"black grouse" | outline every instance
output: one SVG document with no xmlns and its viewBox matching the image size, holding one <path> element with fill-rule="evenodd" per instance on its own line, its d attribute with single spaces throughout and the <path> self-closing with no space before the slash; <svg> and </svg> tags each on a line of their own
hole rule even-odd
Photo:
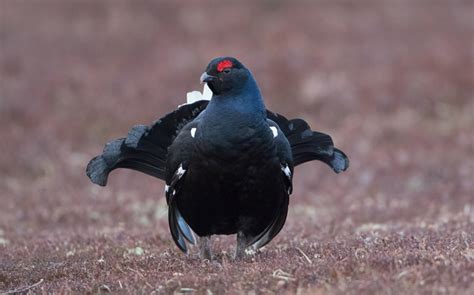
<svg viewBox="0 0 474 295">
<path fill-rule="evenodd" d="M 127 168 L 143 172 L 166 181 L 165 193 L 168 206 L 169 227 L 174 241 L 183 252 L 187 252 L 187 243 L 196 244 L 195 234 L 199 237 L 201 258 L 212 258 L 210 235 L 237 234 L 236 259 L 243 257 L 246 249 L 256 250 L 271 241 L 283 227 L 287 216 L 294 166 L 313 160 L 319 160 L 327 164 L 337 173 L 348 169 L 349 161 L 345 154 L 334 146 L 331 136 L 312 130 L 303 119 L 288 120 L 281 115 L 266 110 L 259 88 L 251 72 L 237 59 L 230 57 L 221 57 L 211 61 L 201 77 L 201 83 L 207 83 L 213 94 L 211 101 L 203 100 L 181 106 L 149 126 L 137 125 L 130 130 L 126 138 L 117 139 L 107 143 L 102 154 L 92 159 L 87 168 L 87 174 L 93 183 L 105 186 L 110 172 L 117 168 Z"/>
</svg>

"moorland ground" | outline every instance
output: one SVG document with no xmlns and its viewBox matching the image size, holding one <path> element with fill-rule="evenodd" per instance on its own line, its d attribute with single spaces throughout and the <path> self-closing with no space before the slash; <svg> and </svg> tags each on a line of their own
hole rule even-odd
<svg viewBox="0 0 474 295">
<path fill-rule="evenodd" d="M 311 1 L 219 4 L 211 2 L 131 1 L 24 1 L 0 0 L 0 291 L 63 292 L 179 293 L 192 292 L 212 294 L 249 292 L 255 294 L 272 292 L 310 294 L 328 293 L 381 294 L 447 293 L 474 294 L 473 198 L 474 110 L 473 44 L 474 26 L 473 7 L 471 1 Z M 199 88 L 198 77 L 211 57 L 226 54 L 236 56 L 249 66 L 260 84 L 268 107 L 289 117 L 304 117 L 315 129 L 329 133 L 352 160 L 348 172 L 337 175 L 321 163 L 312 162 L 296 169 L 288 219 L 282 233 L 259 253 L 240 262 L 230 261 L 234 236 L 215 239 L 217 257 L 213 262 L 199 260 L 194 250 L 187 258 L 177 250 L 168 232 L 166 205 L 162 182 L 136 172 L 114 171 L 105 189 L 91 184 L 83 172 L 89 159 L 100 152 L 105 141 L 125 135 L 132 124 L 148 124 L 185 101 L 184 92 Z"/>
</svg>

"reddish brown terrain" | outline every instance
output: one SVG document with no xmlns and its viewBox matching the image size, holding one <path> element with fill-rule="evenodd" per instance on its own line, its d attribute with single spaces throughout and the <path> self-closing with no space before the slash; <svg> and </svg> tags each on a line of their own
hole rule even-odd
<svg viewBox="0 0 474 295">
<path fill-rule="evenodd" d="M 240 294 L 283 293 L 314 294 L 474 294 L 474 67 L 473 62 L 474 10 L 472 1 L 425 0 L 343 1 L 269 1 L 222 5 L 212 1 L 30 1 L 0 0 L 0 292 L 71 292 Z M 217 256 L 213 262 L 198 260 L 195 248 L 188 257 L 179 252 L 169 235 L 163 182 L 142 174 L 125 170 L 113 172 L 105 189 L 92 184 L 84 174 L 88 159 L 101 152 L 104 142 L 125 135 L 132 124 L 148 124 L 185 101 L 185 92 L 200 88 L 199 77 L 210 59 L 220 55 L 234 55 L 250 67 L 260 84 L 268 107 L 287 116 L 305 118 L 314 128 L 331 134 L 337 146 L 347 152 L 352 164 L 347 172 L 337 175 L 321 163 L 311 162 L 296 169 L 288 220 L 280 235 L 258 254 L 236 263 L 231 260 L 234 237 L 220 237 L 215 240 Z"/>
</svg>

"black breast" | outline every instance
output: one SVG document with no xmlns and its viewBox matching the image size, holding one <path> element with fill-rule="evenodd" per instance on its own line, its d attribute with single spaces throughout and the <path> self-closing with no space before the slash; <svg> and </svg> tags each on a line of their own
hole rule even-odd
<svg viewBox="0 0 474 295">
<path fill-rule="evenodd" d="M 189 162 L 188 170 L 180 193 L 177 197 L 178 207 L 183 216 L 194 231 L 200 236 L 215 234 L 232 234 L 242 230 L 251 231 L 257 234 L 265 228 L 271 220 L 273 211 L 282 201 L 285 195 L 285 190 L 280 171 L 280 164 L 272 137 L 265 131 L 251 130 L 250 127 L 247 134 L 252 136 L 233 137 L 229 140 L 212 140 L 206 141 L 200 140 L 195 153 Z"/>
</svg>

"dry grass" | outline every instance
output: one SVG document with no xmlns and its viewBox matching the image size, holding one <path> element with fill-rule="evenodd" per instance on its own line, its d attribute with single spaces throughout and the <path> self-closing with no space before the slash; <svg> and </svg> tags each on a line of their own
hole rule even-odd
<svg viewBox="0 0 474 295">
<path fill-rule="evenodd" d="M 203 294 L 240 293 L 359 294 L 474 293 L 474 166 L 471 159 L 474 152 L 474 76 L 472 38 L 474 34 L 473 8 L 469 1 L 371 1 L 334 3 L 327 1 L 286 3 L 267 1 L 261 4 L 225 5 L 142 1 L 5 1 L 0 2 L 0 135 L 0 293 L 9 291 L 30 292 L 199 293 Z M 184 101 L 184 92 L 197 87 L 200 73 L 210 58 L 226 54 L 237 56 L 253 70 L 271 110 L 307 119 L 315 128 L 329 133 L 352 160 L 349 171 L 337 176 L 319 162 L 297 168 L 288 221 L 280 235 L 258 254 L 238 263 L 230 261 L 234 237 L 216 238 L 217 258 L 213 262 L 198 260 L 195 251 L 187 257 L 177 251 L 168 232 L 162 182 L 130 171 L 114 172 L 106 189 L 93 186 L 84 175 L 85 165 L 107 140 L 124 135 L 136 123 L 149 123 Z"/>
</svg>

